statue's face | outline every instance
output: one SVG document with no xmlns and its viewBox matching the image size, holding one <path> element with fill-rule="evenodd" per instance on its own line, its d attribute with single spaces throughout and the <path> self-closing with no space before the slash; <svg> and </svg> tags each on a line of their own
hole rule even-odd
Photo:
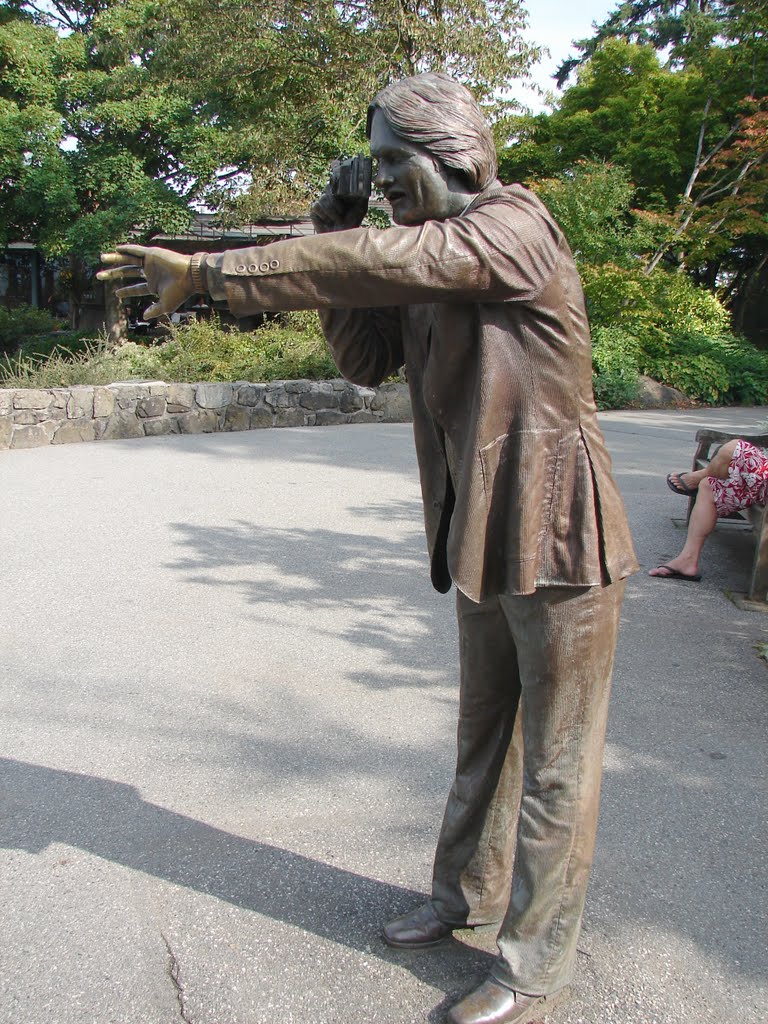
<svg viewBox="0 0 768 1024">
<path fill-rule="evenodd" d="M 402 138 L 395 133 L 381 110 L 375 110 L 371 126 L 370 149 L 377 166 L 375 182 L 392 206 L 393 221 L 401 225 L 416 225 L 432 219 L 443 220 L 461 213 L 472 195 L 462 179 L 442 164 L 423 147 Z"/>
</svg>

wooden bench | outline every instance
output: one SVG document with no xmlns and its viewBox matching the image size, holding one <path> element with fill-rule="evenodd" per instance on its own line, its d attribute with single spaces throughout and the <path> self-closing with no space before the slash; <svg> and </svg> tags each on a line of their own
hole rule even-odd
<svg viewBox="0 0 768 1024">
<path fill-rule="evenodd" d="M 748 601 L 761 602 L 768 602 L 768 505 L 755 504 L 746 509 L 735 512 L 725 518 L 733 520 L 740 520 L 751 525 L 755 533 L 756 541 L 755 552 L 749 589 L 747 595 Z M 696 434 L 697 447 L 694 455 L 692 469 L 695 471 L 707 465 L 716 449 L 726 442 L 735 439 L 742 439 L 762 448 L 768 448 L 768 434 L 752 435 L 728 433 L 709 429 L 700 429 Z M 695 495 L 689 499 L 688 514 L 689 519 L 695 500 Z"/>
</svg>

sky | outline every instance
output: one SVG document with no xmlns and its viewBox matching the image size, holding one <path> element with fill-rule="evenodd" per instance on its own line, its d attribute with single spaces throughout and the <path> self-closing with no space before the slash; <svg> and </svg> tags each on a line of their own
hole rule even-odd
<svg viewBox="0 0 768 1024">
<path fill-rule="evenodd" d="M 619 4 L 619 0 L 529 0 L 525 3 L 529 16 L 529 26 L 525 36 L 531 41 L 547 47 L 552 54 L 534 67 L 532 77 L 539 86 L 546 89 L 555 89 L 551 76 L 564 58 L 575 52 L 570 44 L 573 39 L 585 38 L 592 35 L 592 22 L 601 23 Z M 536 111 L 542 109 L 542 103 L 527 90 L 513 90 L 512 95 Z"/>
</svg>

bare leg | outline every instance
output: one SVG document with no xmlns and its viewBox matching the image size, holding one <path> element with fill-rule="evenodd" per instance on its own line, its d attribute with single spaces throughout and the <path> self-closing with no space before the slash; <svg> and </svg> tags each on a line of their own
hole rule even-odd
<svg viewBox="0 0 768 1024">
<path fill-rule="evenodd" d="M 703 476 L 698 483 L 698 492 L 689 522 L 685 545 L 677 557 L 669 561 L 663 566 L 650 570 L 649 575 L 662 577 L 671 575 L 669 569 L 689 575 L 698 574 L 699 558 L 705 541 L 716 525 L 717 516 L 712 489 L 707 479 Z M 720 474 L 710 472 L 711 462 L 709 467 L 702 471 L 707 476 Z M 686 479 L 700 475 L 696 474 L 686 474 Z"/>
<path fill-rule="evenodd" d="M 700 470 L 671 475 L 690 489 L 694 490 L 698 487 L 702 480 L 709 476 L 713 476 L 722 479 L 726 479 L 728 475 L 728 469 L 739 440 L 735 439 L 724 443 L 718 450 L 710 461 L 708 465 Z"/>
</svg>

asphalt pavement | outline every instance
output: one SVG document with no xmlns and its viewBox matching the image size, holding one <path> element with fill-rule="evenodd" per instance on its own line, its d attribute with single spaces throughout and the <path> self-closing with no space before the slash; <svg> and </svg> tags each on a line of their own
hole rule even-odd
<svg viewBox="0 0 768 1024">
<path fill-rule="evenodd" d="M 0 466 L 0 1024 L 441 1024 L 446 1007 L 480 980 L 493 959 L 493 936 L 462 932 L 438 950 L 416 954 L 389 950 L 378 937 L 381 923 L 418 903 L 429 887 L 432 854 L 453 766 L 457 687 L 457 649 L 452 596 L 434 594 L 429 583 L 411 429 L 407 424 L 271 430 L 94 443 L 2 452 Z M 666 488 L 665 473 L 690 467 L 695 429 L 706 425 L 753 434 L 768 423 L 767 408 L 611 413 L 601 417 L 644 569 L 629 582 L 615 672 L 600 830 L 572 1002 L 551 1014 L 551 1024 L 763 1024 L 766 1012 L 766 743 L 768 668 L 759 653 L 768 642 L 768 615 L 739 609 L 731 597 L 746 588 L 754 539 L 740 527 L 720 526 L 705 550 L 701 583 L 653 580 L 646 570 L 675 554 L 683 542 L 685 501 Z"/>
</svg>

